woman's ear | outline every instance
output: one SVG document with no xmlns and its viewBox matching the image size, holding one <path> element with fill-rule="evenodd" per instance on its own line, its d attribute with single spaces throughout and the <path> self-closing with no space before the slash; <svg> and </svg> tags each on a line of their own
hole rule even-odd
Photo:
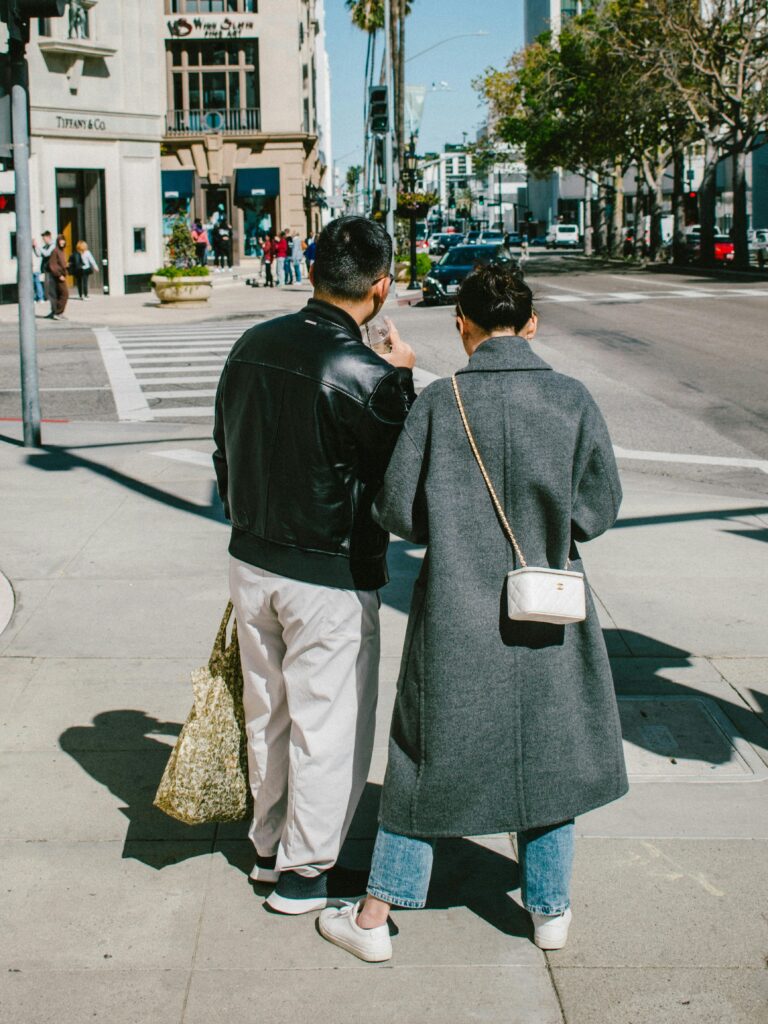
<svg viewBox="0 0 768 1024">
<path fill-rule="evenodd" d="M 532 313 L 531 317 L 529 320 L 517 334 L 522 337 L 527 341 L 531 341 L 536 334 L 538 325 L 538 317 L 536 313 Z"/>
</svg>

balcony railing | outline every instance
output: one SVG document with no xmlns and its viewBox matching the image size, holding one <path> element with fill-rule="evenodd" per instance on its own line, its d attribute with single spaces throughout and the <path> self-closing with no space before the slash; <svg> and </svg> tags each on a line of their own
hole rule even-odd
<svg viewBox="0 0 768 1024">
<path fill-rule="evenodd" d="M 169 111 L 166 117 L 166 136 L 188 136 L 219 132 L 226 134 L 248 134 L 260 131 L 260 108 L 239 108 L 237 109 L 217 109 L 179 110 Z"/>
</svg>

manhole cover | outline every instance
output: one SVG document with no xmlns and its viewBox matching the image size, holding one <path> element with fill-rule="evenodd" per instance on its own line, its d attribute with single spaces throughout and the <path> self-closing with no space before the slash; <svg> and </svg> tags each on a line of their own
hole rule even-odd
<svg viewBox="0 0 768 1024">
<path fill-rule="evenodd" d="M 756 753 L 712 699 L 695 697 L 624 696 L 618 699 L 628 774 L 636 781 L 668 779 L 682 781 L 750 781 L 765 777 L 768 771 Z"/>
</svg>

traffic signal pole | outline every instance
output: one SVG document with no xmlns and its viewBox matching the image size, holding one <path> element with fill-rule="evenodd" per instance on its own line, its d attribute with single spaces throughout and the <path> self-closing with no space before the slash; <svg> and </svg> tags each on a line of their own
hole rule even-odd
<svg viewBox="0 0 768 1024">
<path fill-rule="evenodd" d="M 385 138 L 385 165 L 386 223 L 386 228 L 394 243 L 395 235 L 395 209 L 397 202 L 397 197 L 394 176 L 394 157 L 393 134 L 395 122 L 392 56 L 392 23 L 391 0 L 384 0 L 385 74 L 387 90 L 388 114 L 388 126 Z"/>
<path fill-rule="evenodd" d="M 19 326 L 23 435 L 24 447 L 39 447 L 41 442 L 41 417 L 39 391 L 36 332 L 32 270 L 32 238 L 29 157 L 28 92 L 28 69 L 23 41 L 10 39 L 9 46 L 11 65 L 11 101 L 16 200 L 16 238 L 18 282 Z"/>
</svg>

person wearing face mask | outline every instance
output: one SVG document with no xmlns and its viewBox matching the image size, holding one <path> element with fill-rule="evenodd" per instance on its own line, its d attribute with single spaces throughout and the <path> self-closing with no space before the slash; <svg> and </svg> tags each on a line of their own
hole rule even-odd
<svg viewBox="0 0 768 1024">
<path fill-rule="evenodd" d="M 214 432 L 217 487 L 232 529 L 230 543 L 230 591 L 235 610 L 244 681 L 243 695 L 250 781 L 255 805 L 250 834 L 256 853 L 251 879 L 276 886 L 266 901 L 274 911 L 299 915 L 328 906 L 327 873 L 334 864 L 366 782 L 373 746 L 379 658 L 379 588 L 386 583 L 388 534 L 371 520 L 371 505 L 412 402 L 414 352 L 391 328 L 391 350 L 381 357 L 363 342 L 361 327 L 381 310 L 391 286 L 392 240 L 381 225 L 354 215 L 330 222 L 320 236 L 311 273 L 314 295 L 301 311 L 254 326 L 236 342 L 226 362 L 217 391 Z"/>
</svg>

